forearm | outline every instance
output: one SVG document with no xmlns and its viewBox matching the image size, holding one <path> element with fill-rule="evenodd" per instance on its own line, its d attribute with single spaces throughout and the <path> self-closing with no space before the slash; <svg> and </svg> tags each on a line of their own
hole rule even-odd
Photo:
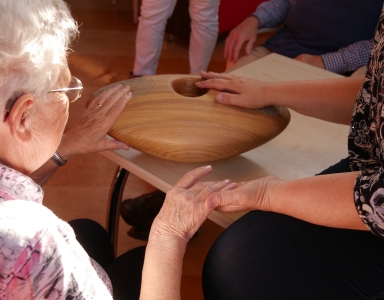
<svg viewBox="0 0 384 300">
<path fill-rule="evenodd" d="M 186 243 L 181 243 L 175 239 L 156 237 L 151 233 L 145 255 L 145 259 L 142 276 L 142 281 L 140 299 L 142 300 L 151 299 L 149 300 L 158 299 L 173 300 L 180 299 L 180 288 L 182 272 L 182 263 L 186 247 Z"/>
<path fill-rule="evenodd" d="M 47 162 L 34 172 L 33 173 L 29 175 L 33 180 L 41 186 L 43 186 L 48 180 L 56 171 L 59 167 L 53 160 L 49 159 Z"/>
<path fill-rule="evenodd" d="M 302 114 L 331 122 L 349 125 L 351 118 L 355 102 L 363 80 L 361 76 L 336 79 L 307 81 L 283 82 L 268 84 L 263 87 L 264 91 L 262 95 L 269 99 L 268 104 L 284 106 L 294 110 Z"/>
<path fill-rule="evenodd" d="M 354 204 L 354 184 L 359 172 L 348 172 L 328 175 L 322 175 L 290 181 L 272 181 L 270 186 L 267 191 L 267 198 L 271 211 L 291 216 L 314 224 L 331 227 L 359 230 L 369 230 L 360 218 Z"/>
<path fill-rule="evenodd" d="M 50 158 L 47 162 L 29 176 L 37 183 L 42 186 L 50 179 L 60 166 L 51 159 Z M 62 141 L 57 151 L 61 157 L 65 160 L 68 160 L 71 156 L 72 158 L 73 154 L 71 150 L 73 148 L 71 144 L 66 142 L 64 135 Z"/>
<path fill-rule="evenodd" d="M 366 66 L 368 62 L 370 53 L 373 43 L 373 39 L 369 40 L 365 40 L 357 42 L 346 47 L 342 48 L 335 52 L 328 53 L 321 55 L 324 62 L 325 68 L 330 71 L 337 73 L 343 73 L 355 70 L 363 66 Z"/>
</svg>

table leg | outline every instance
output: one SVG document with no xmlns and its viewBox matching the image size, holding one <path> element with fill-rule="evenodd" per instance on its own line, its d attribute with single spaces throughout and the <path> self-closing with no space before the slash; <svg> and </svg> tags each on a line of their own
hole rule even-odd
<svg viewBox="0 0 384 300">
<path fill-rule="evenodd" d="M 119 166 L 116 171 L 114 178 L 111 185 L 110 190 L 108 202 L 107 223 L 107 231 L 114 248 L 115 256 L 117 252 L 118 232 L 120 215 L 120 206 L 122 199 L 124 188 L 127 180 L 130 173 L 123 168 Z"/>
</svg>

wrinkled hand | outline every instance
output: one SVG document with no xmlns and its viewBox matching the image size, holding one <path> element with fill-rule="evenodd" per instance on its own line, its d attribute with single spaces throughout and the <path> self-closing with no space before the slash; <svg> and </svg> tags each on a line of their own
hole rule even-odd
<svg viewBox="0 0 384 300">
<path fill-rule="evenodd" d="M 315 55 L 305 54 L 301 54 L 295 58 L 295 60 L 308 64 L 324 69 L 325 69 L 325 67 L 324 62 L 321 56 L 322 55 Z"/>
<path fill-rule="evenodd" d="M 256 108 L 261 108 L 275 104 L 269 102 L 268 97 L 263 88 L 268 86 L 269 83 L 260 81 L 256 79 L 245 77 L 239 77 L 227 74 L 211 73 L 201 72 L 201 77 L 206 80 L 195 83 L 198 88 L 214 89 L 225 92 L 216 95 L 216 99 L 219 103 L 255 109 Z"/>
<path fill-rule="evenodd" d="M 269 193 L 275 184 L 282 181 L 274 177 L 271 176 L 236 184 L 236 186 L 231 189 L 222 190 L 210 196 L 207 200 L 212 207 L 216 207 L 216 210 L 227 213 L 233 213 L 248 210 L 254 210 L 271 211 L 271 205 L 269 197 Z"/>
<path fill-rule="evenodd" d="M 106 134 L 121 113 L 132 96 L 129 86 L 124 87 L 117 85 L 112 88 L 107 90 L 91 101 L 76 126 L 66 132 L 63 136 L 58 151 L 63 158 L 67 159 L 73 156 L 109 150 L 126 149 L 130 147 L 119 141 L 106 139 Z"/>
<path fill-rule="evenodd" d="M 192 170 L 182 177 L 167 194 L 162 208 L 152 224 L 150 238 L 155 236 L 175 238 L 185 243 L 192 237 L 214 208 L 206 200 L 208 197 L 216 192 L 234 188 L 236 185 L 227 180 L 216 182 L 196 182 L 203 177 L 209 174 L 212 170 L 211 166 L 206 166 Z"/>
<path fill-rule="evenodd" d="M 224 57 L 228 60 L 233 61 L 237 61 L 239 57 L 239 53 L 242 46 L 246 41 L 247 43 L 245 49 L 246 54 L 250 54 L 250 50 L 251 51 L 256 40 L 257 36 L 259 21 L 256 17 L 248 17 L 241 23 L 231 31 L 225 42 Z"/>
</svg>

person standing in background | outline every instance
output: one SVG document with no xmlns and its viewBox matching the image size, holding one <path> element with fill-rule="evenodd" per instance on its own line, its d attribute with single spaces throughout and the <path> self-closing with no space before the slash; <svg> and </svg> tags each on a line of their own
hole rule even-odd
<svg viewBox="0 0 384 300">
<path fill-rule="evenodd" d="M 136 53 L 133 72 L 130 75 L 131 78 L 142 76 L 147 76 L 156 74 L 158 64 L 161 51 L 165 28 L 168 19 L 173 13 L 177 0 L 143 0 L 141 7 L 141 14 L 139 18 L 139 22 L 136 39 Z M 190 0 L 189 7 L 189 12 L 191 19 L 191 32 L 189 48 L 190 74 L 200 74 L 200 71 L 206 71 L 216 44 L 218 33 L 218 14 L 219 0 Z"/>
</svg>

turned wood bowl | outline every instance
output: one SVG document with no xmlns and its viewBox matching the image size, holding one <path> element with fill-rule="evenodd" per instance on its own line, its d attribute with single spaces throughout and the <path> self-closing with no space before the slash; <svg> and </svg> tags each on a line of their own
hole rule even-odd
<svg viewBox="0 0 384 300">
<path fill-rule="evenodd" d="M 130 86 L 133 96 L 118 119 L 107 134 L 119 140 L 140 151 L 169 160 L 183 162 L 206 162 L 225 158 L 248 151 L 265 143 L 274 138 L 285 129 L 290 120 L 290 114 L 287 108 L 272 106 L 257 110 L 219 104 L 215 99 L 218 90 L 207 90 L 196 88 L 195 82 L 202 80 L 200 76 L 188 75 L 156 75 L 122 81 L 109 85 L 94 93 L 87 103 L 107 89 L 119 83 Z"/>
</svg>

